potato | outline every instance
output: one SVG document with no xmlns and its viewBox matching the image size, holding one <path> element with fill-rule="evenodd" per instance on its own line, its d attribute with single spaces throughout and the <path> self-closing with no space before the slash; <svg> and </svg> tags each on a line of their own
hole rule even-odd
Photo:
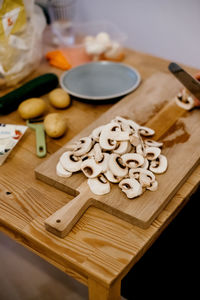
<svg viewBox="0 0 200 300">
<path fill-rule="evenodd" d="M 71 101 L 69 94 L 62 89 L 61 88 L 57 88 L 53 90 L 49 93 L 49 100 L 52 105 L 56 108 L 66 108 L 70 105 Z"/>
<path fill-rule="evenodd" d="M 19 105 L 18 110 L 18 111 L 20 115 L 23 119 L 31 119 L 39 116 L 43 114 L 46 109 L 46 103 L 40 98 L 31 98 L 29 99 L 24 101 Z"/>
<path fill-rule="evenodd" d="M 61 114 L 57 113 L 51 113 L 46 116 L 44 120 L 44 127 L 47 134 L 49 136 L 53 138 L 57 138 L 61 136 L 66 132 L 67 126 L 66 120 Z"/>
</svg>

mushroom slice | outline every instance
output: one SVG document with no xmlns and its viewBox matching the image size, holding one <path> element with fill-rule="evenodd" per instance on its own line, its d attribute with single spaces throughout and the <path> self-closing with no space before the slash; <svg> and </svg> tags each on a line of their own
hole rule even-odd
<svg viewBox="0 0 200 300">
<path fill-rule="evenodd" d="M 85 154 L 90 151 L 93 145 L 93 139 L 92 141 L 91 137 L 83 137 L 85 138 L 81 138 L 78 143 L 76 148 L 73 153 L 74 153 L 75 156 L 81 156 Z"/>
<path fill-rule="evenodd" d="M 94 141 L 99 142 L 99 138 L 102 130 L 105 125 L 101 125 L 103 126 L 100 126 L 96 128 L 93 130 L 91 135 L 94 140 Z"/>
<path fill-rule="evenodd" d="M 141 168 L 137 168 L 133 169 L 130 169 L 129 172 L 129 177 L 132 178 L 139 180 L 140 176 L 140 173 L 144 170 Z"/>
<path fill-rule="evenodd" d="M 162 147 L 163 145 L 163 143 L 162 142 L 158 142 L 153 140 L 148 139 L 144 141 L 144 143 L 146 146 L 153 147 Z"/>
<path fill-rule="evenodd" d="M 63 168 L 68 171 L 71 172 L 75 172 L 79 171 L 81 167 L 82 161 L 81 159 L 75 156 L 74 155 L 72 151 L 67 151 L 62 154 L 60 158 L 60 162 Z"/>
<path fill-rule="evenodd" d="M 155 160 L 161 153 L 161 149 L 156 147 L 147 147 L 145 148 L 146 158 L 149 160 Z"/>
<path fill-rule="evenodd" d="M 113 149 L 113 153 L 122 154 L 126 153 L 130 151 L 131 151 L 132 148 L 130 142 L 128 141 L 122 141 L 120 142 L 121 141 L 117 142 L 117 144 L 114 150 Z"/>
<path fill-rule="evenodd" d="M 110 158 L 110 154 L 106 153 L 102 153 L 103 156 L 102 157 L 101 161 L 97 162 L 97 165 L 101 167 L 102 171 L 101 172 L 103 173 L 107 171 L 108 169 L 108 163 Z"/>
<path fill-rule="evenodd" d="M 158 188 L 158 183 L 156 180 L 154 181 L 149 185 L 151 186 L 145 187 L 149 190 L 152 191 L 156 191 Z"/>
<path fill-rule="evenodd" d="M 105 125 L 101 131 L 99 139 L 99 143 L 101 148 L 105 150 L 113 150 L 116 146 L 117 142 L 111 138 L 110 130 L 109 129 L 111 128 L 106 125 Z"/>
<path fill-rule="evenodd" d="M 120 116 L 116 116 L 111 122 L 116 122 L 120 124 L 120 125 L 123 124 L 127 124 L 128 120 Z"/>
<path fill-rule="evenodd" d="M 129 198 L 134 198 L 142 194 L 143 191 L 142 188 L 141 184 L 135 179 L 133 178 L 126 178 L 120 181 L 119 186 L 122 190 L 127 196 Z"/>
<path fill-rule="evenodd" d="M 126 176 L 128 172 L 128 168 L 127 167 L 123 162 L 122 158 L 118 154 L 112 153 L 110 156 L 108 163 L 109 170 L 113 173 L 113 175 L 117 176 L 122 177 Z"/>
<path fill-rule="evenodd" d="M 138 132 L 138 130 L 140 127 L 137 123 L 132 120 L 127 120 L 127 122 L 129 126 L 130 130 L 131 128 L 132 133 Z"/>
<path fill-rule="evenodd" d="M 135 153 L 125 153 L 127 154 L 123 154 L 121 157 L 125 165 L 130 168 L 137 168 L 143 164 L 144 164 L 144 157 L 142 155 Z"/>
<path fill-rule="evenodd" d="M 109 134 L 111 139 L 115 140 L 116 141 L 125 141 L 129 140 L 129 132 L 125 131 L 122 131 L 119 124 L 115 125 L 115 123 L 110 123 L 113 124 L 113 125 L 114 126 L 110 127 L 110 132 Z M 120 127 L 117 127 L 118 126 Z"/>
<path fill-rule="evenodd" d="M 130 134 L 128 135 L 133 134 L 133 131 L 127 122 L 125 123 L 121 123 L 121 130 L 125 132 L 128 132 Z"/>
<path fill-rule="evenodd" d="M 122 177 L 117 176 L 113 175 L 113 173 L 109 170 L 107 170 L 104 174 L 105 176 L 110 182 L 115 183 L 119 183 L 122 179 Z"/>
<path fill-rule="evenodd" d="M 141 144 L 140 142 L 136 147 L 136 153 L 137 153 L 145 157 L 146 155 L 145 147 L 144 147 L 143 143 Z"/>
<path fill-rule="evenodd" d="M 63 168 L 62 164 L 59 162 L 61 161 L 59 161 L 56 166 L 56 174 L 61 177 L 70 177 L 72 174 L 72 172 L 70 172 Z"/>
<path fill-rule="evenodd" d="M 140 126 L 138 130 L 141 135 L 146 136 L 151 136 L 155 134 L 155 131 L 152 129 L 144 126 Z"/>
<path fill-rule="evenodd" d="M 190 110 L 194 107 L 195 103 L 194 99 L 190 96 L 187 96 L 187 97 L 185 100 L 182 96 L 178 95 L 179 96 L 175 97 L 175 101 L 178 106 L 186 110 Z"/>
<path fill-rule="evenodd" d="M 150 163 L 149 170 L 153 172 L 153 173 L 160 174 L 165 172 L 167 168 L 168 162 L 167 164 L 167 159 L 164 155 L 160 154 L 156 159 L 151 161 Z"/>
<path fill-rule="evenodd" d="M 122 131 L 125 131 L 129 133 L 129 134 L 133 134 L 133 133 L 137 132 L 137 131 L 139 127 L 139 125 L 135 122 L 129 119 L 126 119 L 122 117 L 116 117 L 114 120 L 114 121 L 119 123 L 121 126 Z"/>
<path fill-rule="evenodd" d="M 129 132 L 123 131 L 121 129 L 120 124 L 119 124 L 115 122 L 112 122 L 106 125 L 106 129 L 109 133 L 110 138 L 114 140 L 119 141 L 129 140 Z"/>
<path fill-rule="evenodd" d="M 93 147 L 90 151 L 80 157 L 82 160 L 83 161 L 90 158 L 94 157 L 94 149 Z"/>
<path fill-rule="evenodd" d="M 124 131 L 120 131 L 120 132 L 111 133 L 111 138 L 115 140 L 116 141 L 128 141 L 129 139 L 129 132 Z"/>
<path fill-rule="evenodd" d="M 144 158 L 144 164 L 140 166 L 142 167 L 140 168 L 147 169 L 148 169 L 149 165 L 149 162 L 147 158 Z"/>
<path fill-rule="evenodd" d="M 91 178 L 97 177 L 102 171 L 102 167 L 98 164 L 95 162 L 94 158 L 90 158 L 82 162 L 81 166 L 81 170 L 82 170 L 86 177 Z"/>
<path fill-rule="evenodd" d="M 135 132 L 136 130 L 137 132 L 140 126 L 137 123 L 130 119 L 126 119 L 122 117 L 118 116 L 116 117 L 115 117 L 114 121 L 119 122 L 117 123 L 121 124 L 121 127 L 127 128 L 127 124 L 129 128 L 128 131 L 131 130 L 131 133 Z"/>
<path fill-rule="evenodd" d="M 95 178 L 89 178 L 87 181 L 87 182 L 92 193 L 96 194 L 97 195 L 102 195 L 106 194 L 110 192 L 110 184 L 104 176 L 102 173 Z"/>
<path fill-rule="evenodd" d="M 131 135 L 130 136 L 130 141 L 131 145 L 135 146 L 136 147 L 140 142 L 140 137 L 139 136 L 136 132 Z"/>
<path fill-rule="evenodd" d="M 106 130 L 107 130 L 113 133 L 120 132 L 121 131 L 120 124 L 119 124 L 115 122 L 111 122 L 106 125 Z"/>
<path fill-rule="evenodd" d="M 93 148 L 94 152 L 94 157 L 96 162 L 98 162 L 102 160 L 103 159 L 103 155 L 102 150 L 99 144 L 100 143 L 96 143 Z"/>
<path fill-rule="evenodd" d="M 139 181 L 143 188 L 144 187 L 150 187 L 150 186 L 155 180 L 155 176 L 151 171 L 144 169 L 142 169 L 141 173 L 140 171 Z"/>
</svg>

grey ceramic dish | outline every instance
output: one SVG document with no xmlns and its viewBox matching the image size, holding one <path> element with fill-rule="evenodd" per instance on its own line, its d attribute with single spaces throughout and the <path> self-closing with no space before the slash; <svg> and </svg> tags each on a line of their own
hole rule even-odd
<svg viewBox="0 0 200 300">
<path fill-rule="evenodd" d="M 76 97 L 82 99 L 88 100 L 92 102 L 96 100 L 106 100 L 121 97 L 131 92 L 137 88 L 141 80 L 140 74 L 133 68 L 127 65 L 121 63 L 117 63 L 104 61 L 98 62 L 93 62 L 81 65 L 63 73 L 60 79 L 60 84 L 63 89 L 71 95 Z"/>
</svg>

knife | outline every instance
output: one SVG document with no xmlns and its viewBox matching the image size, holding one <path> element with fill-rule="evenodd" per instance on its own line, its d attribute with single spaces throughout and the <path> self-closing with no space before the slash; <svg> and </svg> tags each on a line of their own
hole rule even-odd
<svg viewBox="0 0 200 300">
<path fill-rule="evenodd" d="M 169 64 L 168 68 L 171 73 L 186 87 L 193 96 L 199 100 L 200 100 L 200 81 L 199 81 L 193 77 L 187 72 L 183 69 L 177 64 L 173 62 Z"/>
</svg>

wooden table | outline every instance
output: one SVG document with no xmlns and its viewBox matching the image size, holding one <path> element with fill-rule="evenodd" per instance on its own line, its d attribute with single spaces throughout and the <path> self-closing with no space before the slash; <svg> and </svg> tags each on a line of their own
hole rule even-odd
<svg viewBox="0 0 200 300">
<path fill-rule="evenodd" d="M 200 167 L 198 167 L 148 229 L 141 229 L 96 208 L 90 207 L 66 238 L 61 239 L 46 231 L 44 227 L 44 220 L 59 208 L 72 199 L 72 197 L 36 179 L 34 175 L 34 168 L 43 161 L 35 156 L 35 133 L 29 128 L 25 135 L 9 156 L 6 162 L 0 169 L 0 229 L 9 236 L 72 277 L 88 286 L 90 300 L 116 300 L 120 299 L 121 280 L 141 257 L 186 203 L 197 188 L 200 181 Z M 48 157 L 79 132 L 112 106 L 112 104 L 100 105 L 92 105 L 79 102 L 73 100 L 71 107 L 65 111 L 61 111 L 68 120 L 69 130 L 63 138 L 55 140 L 47 138 Z M 127 50 L 125 62 L 135 67 L 141 74 L 143 81 L 158 71 L 167 72 L 168 61 L 145 54 Z M 0 117 L 1 122 L 6 123 L 25 124 L 15 111 L 9 115 Z M 52 71 L 58 74 L 62 72 L 48 66 L 44 60 L 37 72 L 29 77 L 34 77 L 45 72 Z M 194 75 L 196 70 L 186 67 Z M 53 107 L 49 107 L 49 111 L 54 111 Z M 3 90 L 1 95 L 7 91 Z"/>
</svg>

